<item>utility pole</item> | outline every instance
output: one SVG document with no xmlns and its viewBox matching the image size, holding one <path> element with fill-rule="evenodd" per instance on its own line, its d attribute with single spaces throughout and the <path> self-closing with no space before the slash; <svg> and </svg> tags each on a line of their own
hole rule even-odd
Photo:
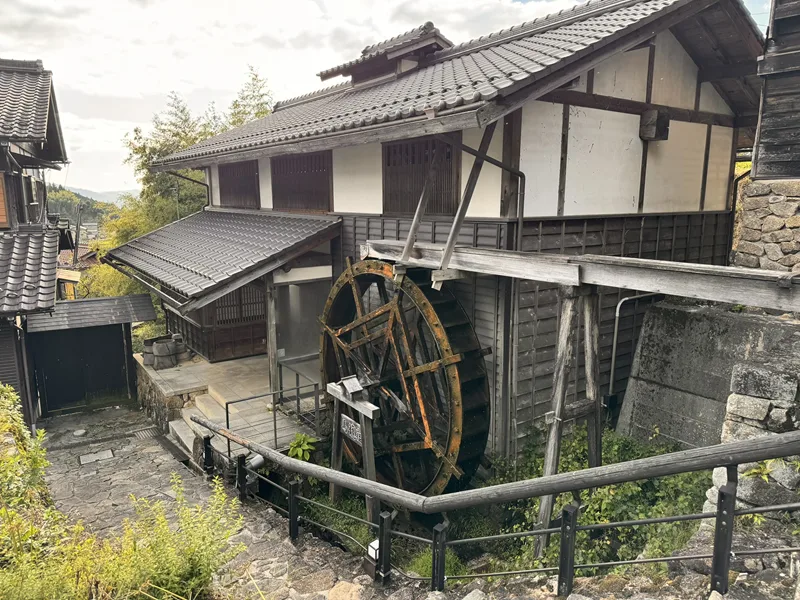
<svg viewBox="0 0 800 600">
<path fill-rule="evenodd" d="M 82 212 L 82 202 L 79 202 L 77 210 L 76 237 L 75 235 L 75 247 L 73 251 L 72 264 L 74 268 L 77 265 L 78 259 L 80 236 L 81 234 Z"/>
</svg>

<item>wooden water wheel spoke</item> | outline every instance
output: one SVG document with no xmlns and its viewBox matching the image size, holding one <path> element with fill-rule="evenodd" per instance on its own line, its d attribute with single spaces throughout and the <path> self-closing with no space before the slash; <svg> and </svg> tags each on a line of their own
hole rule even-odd
<svg viewBox="0 0 800 600">
<path fill-rule="evenodd" d="M 323 383 L 338 381 L 346 374 L 356 373 L 364 389 L 363 394 L 381 409 L 372 426 L 376 475 L 380 480 L 413 492 L 431 495 L 462 488 L 475 472 L 485 447 L 489 429 L 489 404 L 488 381 L 478 339 L 463 309 L 446 287 L 441 292 L 431 289 L 429 270 L 407 269 L 404 278 L 394 281 L 392 265 L 380 261 L 368 260 L 346 265 L 345 271 L 334 284 L 320 320 L 323 328 L 321 352 Z M 362 465 L 362 448 L 345 438 L 345 457 Z M 350 407 L 345 406 L 342 413 L 354 418 Z"/>
</svg>

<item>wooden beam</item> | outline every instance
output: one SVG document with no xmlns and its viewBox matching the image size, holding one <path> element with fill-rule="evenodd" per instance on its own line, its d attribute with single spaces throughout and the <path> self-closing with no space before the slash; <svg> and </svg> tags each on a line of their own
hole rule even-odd
<svg viewBox="0 0 800 600">
<path fill-rule="evenodd" d="M 588 284 L 658 293 L 711 301 L 762 307 L 790 312 L 800 312 L 800 281 L 795 281 L 787 287 L 781 287 L 786 281 L 785 273 L 763 270 L 623 257 L 591 255 L 574 256 L 456 247 L 450 262 L 452 268 L 470 272 L 570 285 Z M 366 257 L 394 261 L 399 259 L 403 242 L 384 240 L 366 242 L 363 249 Z M 441 258 L 442 245 L 418 244 L 407 265 L 436 269 Z"/>
<path fill-rule="evenodd" d="M 698 123 L 733 127 L 737 124 L 735 116 L 678 108 L 645 102 L 568 90 L 556 90 L 541 97 L 542 101 L 558 103 L 623 113 L 640 115 L 650 111 L 656 111 L 667 114 L 671 120 L 694 123 Z"/>
<path fill-rule="evenodd" d="M 756 75 L 757 69 L 757 60 L 736 63 L 706 68 L 699 71 L 698 78 L 699 82 L 712 82 L 730 79 L 737 79 L 751 75 Z"/>
</svg>

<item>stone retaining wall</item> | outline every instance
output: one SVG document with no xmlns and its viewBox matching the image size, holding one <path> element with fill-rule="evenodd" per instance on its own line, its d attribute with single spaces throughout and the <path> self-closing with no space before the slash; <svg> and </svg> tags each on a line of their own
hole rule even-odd
<svg viewBox="0 0 800 600">
<path fill-rule="evenodd" d="M 169 421 L 181 418 L 181 409 L 194 399 L 198 392 L 167 396 L 150 377 L 143 365 L 136 361 L 137 373 L 137 391 L 140 404 L 147 414 L 165 434 L 169 431 Z"/>
<path fill-rule="evenodd" d="M 740 202 L 740 226 L 738 240 L 734 249 L 733 264 L 737 266 L 759 268 L 772 270 L 800 272 L 800 181 L 791 181 L 751 182 L 744 187 Z"/>
</svg>

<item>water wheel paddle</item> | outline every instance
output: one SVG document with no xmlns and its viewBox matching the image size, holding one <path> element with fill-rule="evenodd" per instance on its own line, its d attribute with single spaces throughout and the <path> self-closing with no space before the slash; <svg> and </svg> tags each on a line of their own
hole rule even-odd
<svg viewBox="0 0 800 600">
<path fill-rule="evenodd" d="M 399 286 L 394 283 L 392 265 L 381 261 L 365 260 L 348 266 L 332 287 L 322 315 L 321 370 L 323 385 L 357 374 L 371 402 L 381 407 L 380 417 L 373 424 L 376 472 L 379 481 L 416 493 L 433 495 L 464 488 L 477 468 L 486 446 L 490 422 L 488 378 L 479 340 L 465 311 L 446 286 L 441 292 L 432 289 L 428 269 L 409 269 Z M 361 447 L 345 439 L 345 455 L 361 465 Z"/>
</svg>

